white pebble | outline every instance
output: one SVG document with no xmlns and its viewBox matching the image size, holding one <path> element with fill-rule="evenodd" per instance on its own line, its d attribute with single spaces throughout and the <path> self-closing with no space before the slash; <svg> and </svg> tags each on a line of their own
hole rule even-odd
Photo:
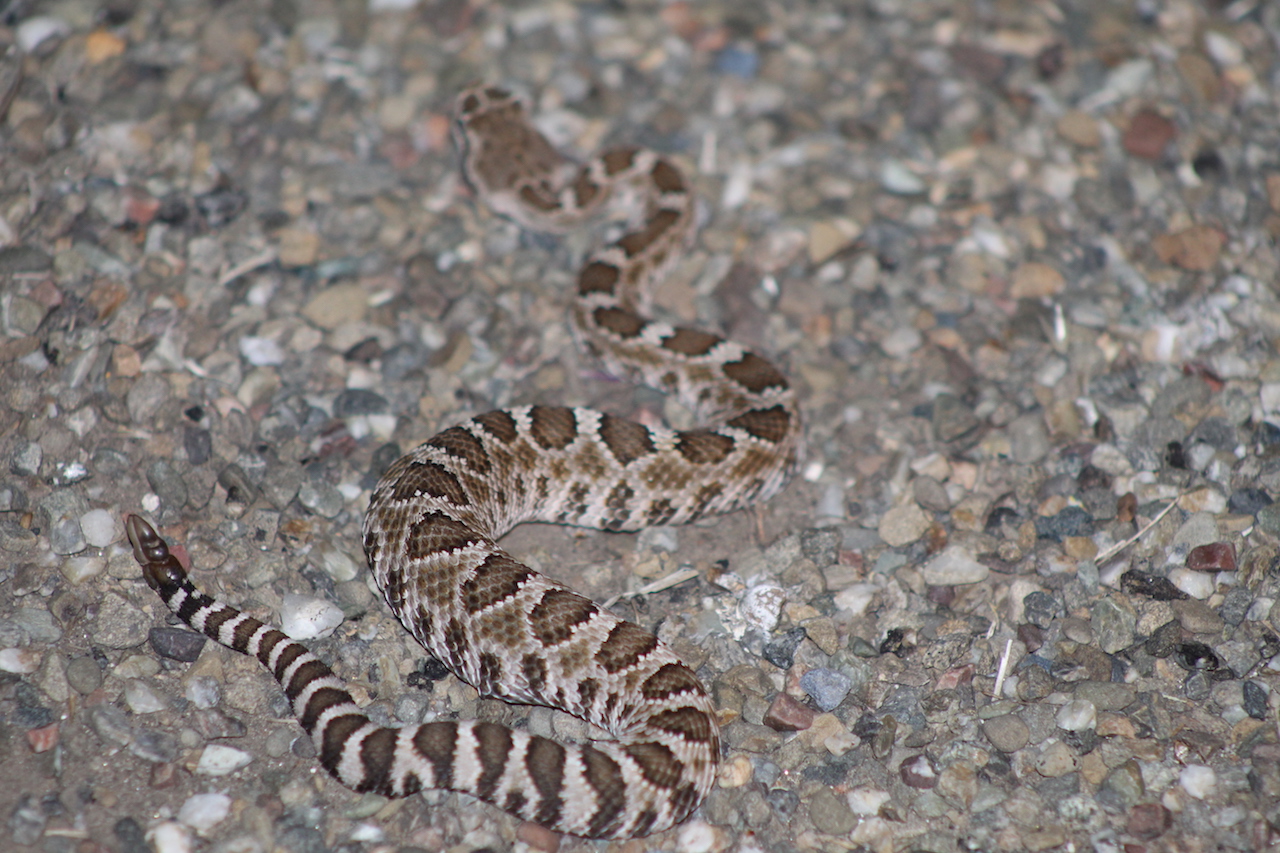
<svg viewBox="0 0 1280 853">
<path fill-rule="evenodd" d="M 1202 600 L 1208 598 L 1215 590 L 1215 578 L 1211 573 L 1195 571 L 1182 567 L 1178 567 L 1169 572 L 1168 579 L 1179 589 L 1194 598 Z"/>
<path fill-rule="evenodd" d="M 711 825 L 702 820 L 695 820 L 686 824 L 680 829 L 677 842 L 677 848 L 685 853 L 709 853 L 717 848 L 717 833 Z"/>
<path fill-rule="evenodd" d="M 97 556 L 78 556 L 65 559 L 59 567 L 61 573 L 71 585 L 77 585 L 102 573 L 106 567 L 106 560 Z"/>
<path fill-rule="evenodd" d="M 239 347 L 241 353 L 253 366 L 268 366 L 279 365 L 284 362 L 284 353 L 279 344 L 274 340 L 269 338 L 250 336 L 240 338 Z"/>
<path fill-rule="evenodd" d="M 215 707 L 221 699 L 221 688 L 217 680 L 211 676 L 194 676 L 189 681 L 184 692 L 185 698 L 192 702 L 198 709 L 207 709 Z"/>
<path fill-rule="evenodd" d="M 247 752 L 220 744 L 211 744 L 204 749 L 197 764 L 195 772 L 202 775 L 215 776 L 222 776 L 227 775 L 248 765 L 252 760 L 252 755 Z"/>
<path fill-rule="evenodd" d="M 1183 769 L 1179 777 L 1180 784 L 1187 793 L 1194 798 L 1203 800 L 1212 794 L 1216 786 L 1216 772 L 1209 767 L 1201 765 L 1189 765 Z"/>
<path fill-rule="evenodd" d="M 890 792 L 883 790 L 863 787 L 852 790 L 846 795 L 850 807 L 855 814 L 866 816 L 874 816 L 878 814 L 882 806 L 891 799 Z"/>
<path fill-rule="evenodd" d="M 151 828 L 147 833 L 147 838 L 151 841 L 156 853 L 193 853 L 193 840 L 190 830 L 182 824 L 175 821 L 165 821 Z"/>
<path fill-rule="evenodd" d="M 876 585 L 868 583 L 853 584 L 834 595 L 834 603 L 838 611 L 843 613 L 847 612 L 854 617 L 863 615 L 879 590 Z"/>
<path fill-rule="evenodd" d="M 157 692 L 144 682 L 136 679 L 132 679 L 126 682 L 124 690 L 124 698 L 126 703 L 135 714 L 153 713 L 166 709 L 168 703 Z"/>
<path fill-rule="evenodd" d="M 280 613 L 280 622 L 281 630 L 292 639 L 299 640 L 329 637 L 343 621 L 342 610 L 332 603 L 320 598 L 291 593 L 284 595 Z"/>
<path fill-rule="evenodd" d="M 771 583 L 765 583 L 748 589 L 739 606 L 742 617 L 751 625 L 766 633 L 770 632 L 777 626 L 782 606 L 786 599 L 786 593 L 778 586 Z"/>
<path fill-rule="evenodd" d="M 71 32 L 71 28 L 65 21 L 49 16 L 37 16 L 26 19 L 16 28 L 15 37 L 18 44 L 23 52 L 30 53 L 49 38 L 66 36 Z"/>
<path fill-rule="evenodd" d="M 933 586 L 962 585 L 976 583 L 986 579 L 990 571 L 986 565 L 977 561 L 962 547 L 953 545 L 946 548 L 926 563 L 922 573 L 926 583 Z"/>
<path fill-rule="evenodd" d="M 42 657 L 39 653 L 27 648 L 12 648 L 0 649 L 0 671 L 18 674 L 29 674 L 35 672 L 39 667 L 42 661 Z"/>
<path fill-rule="evenodd" d="M 1260 400 L 1264 414 L 1273 414 L 1280 411 L 1280 383 L 1265 383 L 1260 386 L 1259 393 Z"/>
<path fill-rule="evenodd" d="M 1097 720 L 1096 706 L 1090 701 L 1082 699 L 1072 699 L 1065 703 L 1059 711 L 1056 717 L 1056 725 L 1066 731 L 1080 731 L 1094 728 Z"/>
<path fill-rule="evenodd" d="M 1224 34 L 1207 28 L 1204 34 L 1204 40 L 1205 48 L 1219 66 L 1228 68 L 1241 65 L 1244 61 L 1244 50 L 1241 44 L 1237 41 Z"/>
<path fill-rule="evenodd" d="M 177 815 L 179 821 L 201 833 L 205 833 L 228 816 L 232 800 L 228 795 L 217 793 L 195 794 L 184 802 Z"/>
<path fill-rule="evenodd" d="M 905 195 L 911 195 L 923 192 L 927 187 L 924 181 L 901 162 L 896 160 L 886 160 L 881 168 L 879 178 L 881 184 L 888 192 Z"/>
<path fill-rule="evenodd" d="M 336 582 L 345 582 L 355 578 L 360 566 L 347 553 L 337 548 L 326 548 L 317 555 L 318 566 Z"/>
<path fill-rule="evenodd" d="M 351 831 L 349 837 L 351 841 L 363 842 L 373 844 L 381 843 L 385 838 L 385 833 L 382 828 L 372 823 L 358 823 Z"/>
<path fill-rule="evenodd" d="M 109 545 L 121 537 L 123 529 L 116 515 L 105 509 L 94 509 L 83 514 L 80 518 L 80 525 L 85 538 L 89 545 L 101 548 Z"/>
<path fill-rule="evenodd" d="M 919 332 L 910 326 L 903 326 L 894 330 L 879 343 L 881 348 L 887 355 L 902 360 L 917 350 L 922 345 L 922 338 Z"/>
</svg>

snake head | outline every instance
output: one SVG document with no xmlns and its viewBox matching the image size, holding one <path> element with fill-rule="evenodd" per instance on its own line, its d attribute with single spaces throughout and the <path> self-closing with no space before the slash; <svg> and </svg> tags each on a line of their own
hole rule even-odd
<svg viewBox="0 0 1280 853">
<path fill-rule="evenodd" d="M 131 514 L 126 516 L 125 523 L 126 533 L 132 546 L 135 559 L 143 569 L 144 579 L 153 590 L 172 589 L 186 579 L 186 573 L 176 556 L 172 554 L 166 542 L 151 525 L 139 516 Z"/>
</svg>

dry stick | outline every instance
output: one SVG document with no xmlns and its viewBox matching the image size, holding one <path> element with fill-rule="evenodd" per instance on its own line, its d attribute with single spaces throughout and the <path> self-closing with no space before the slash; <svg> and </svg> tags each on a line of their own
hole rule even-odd
<svg viewBox="0 0 1280 853">
<path fill-rule="evenodd" d="M 610 608 L 620 600 L 624 598 L 629 598 L 652 594 L 677 585 L 698 576 L 697 570 L 687 567 L 678 570 L 664 577 L 654 581 L 636 590 L 617 595 L 604 602 L 602 606 L 606 609 Z"/>
<path fill-rule="evenodd" d="M 1101 565 L 1114 557 L 1121 551 L 1135 543 L 1167 515 L 1185 493 L 1181 493 L 1175 498 L 1158 514 L 1146 525 L 1132 536 L 1125 540 L 1115 544 L 1095 557 L 1095 564 Z"/>
</svg>

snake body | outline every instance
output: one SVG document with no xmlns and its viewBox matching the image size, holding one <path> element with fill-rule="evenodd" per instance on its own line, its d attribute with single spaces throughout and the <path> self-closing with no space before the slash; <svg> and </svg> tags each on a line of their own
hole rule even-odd
<svg viewBox="0 0 1280 853">
<path fill-rule="evenodd" d="M 637 149 L 610 150 L 582 166 L 563 159 L 528 121 L 519 102 L 501 89 L 477 88 L 458 97 L 457 114 L 466 178 L 486 205 L 532 228 L 564 231 L 620 196 L 631 209 L 629 233 L 592 254 L 580 270 L 573 315 L 582 338 L 609 369 L 678 396 L 704 426 L 683 431 L 652 427 L 589 409 L 536 406 L 489 412 L 446 430 L 392 464 L 376 487 L 364 523 L 364 549 L 375 581 L 400 621 L 431 653 L 485 696 L 560 708 L 606 729 L 613 739 L 568 745 L 490 722 L 453 721 L 380 728 L 361 711 L 342 682 L 324 663 L 282 633 L 198 591 L 160 535 L 134 515 L 125 524 L 146 580 L 185 623 L 227 646 L 258 658 L 279 680 L 327 770 L 349 788 L 396 797 L 435 787 L 465 792 L 555 831 L 596 838 L 625 838 L 659 831 L 683 821 L 711 789 L 719 757 L 719 734 L 711 702 L 696 676 L 656 637 L 520 563 L 496 544 L 511 527 L 525 521 L 545 521 L 622 531 L 689 522 L 766 499 L 780 488 L 796 462 L 801 425 L 793 391 L 782 374 L 765 359 L 711 333 L 654 322 L 644 315 L 648 291 L 678 257 L 692 232 L 692 197 L 678 168 L 654 152 Z"/>
</svg>

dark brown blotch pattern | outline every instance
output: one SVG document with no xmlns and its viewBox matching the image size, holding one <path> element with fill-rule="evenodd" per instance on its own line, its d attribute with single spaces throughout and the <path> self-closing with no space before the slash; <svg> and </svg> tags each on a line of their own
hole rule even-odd
<svg viewBox="0 0 1280 853">
<path fill-rule="evenodd" d="M 652 454 L 655 448 L 650 431 L 647 427 L 633 421 L 605 414 L 600 417 L 599 432 L 601 439 L 619 464 L 624 467 L 636 460 Z"/>
<path fill-rule="evenodd" d="M 589 620 L 597 611 L 596 606 L 588 599 L 566 589 L 554 588 L 547 592 L 529 614 L 529 620 L 535 637 L 545 646 L 555 646 L 569 638 L 577 626 Z"/>
<path fill-rule="evenodd" d="M 490 460 L 481 441 L 468 430 L 460 426 L 455 426 L 444 431 L 431 438 L 426 444 L 440 449 L 449 455 L 464 461 L 469 470 L 477 474 L 487 474 L 490 468 Z"/>
<path fill-rule="evenodd" d="M 530 433 L 537 444 L 547 450 L 562 450 L 574 442 L 578 435 L 576 422 L 572 409 L 560 407 L 535 406 L 530 411 Z"/>
<path fill-rule="evenodd" d="M 788 387 L 787 379 L 769 362 L 753 353 L 746 353 L 741 360 L 724 364 L 722 368 L 725 374 L 751 393 L 758 394 L 772 388 L 782 390 Z"/>
<path fill-rule="evenodd" d="M 513 597 L 533 574 L 532 570 L 500 551 L 489 555 L 463 584 L 461 590 L 463 603 L 468 613 L 473 615 Z"/>
<path fill-rule="evenodd" d="M 778 405 L 764 409 L 752 409 L 728 421 L 729 426 L 742 429 L 755 438 L 768 443 L 777 444 L 783 441 L 791 430 L 791 416 L 783 406 Z"/>
<path fill-rule="evenodd" d="M 634 666 L 658 646 L 658 640 L 653 634 L 629 622 L 620 621 L 610 632 L 605 641 L 595 655 L 595 659 L 606 672 L 612 674 Z"/>
<path fill-rule="evenodd" d="M 478 423 L 486 433 L 504 444 L 509 444 L 517 438 L 518 434 L 516 420 L 506 411 L 496 410 L 475 417 L 474 421 Z"/>
<path fill-rule="evenodd" d="M 733 438 L 708 430 L 691 430 L 679 433 L 676 448 L 683 458 L 695 465 L 707 464 L 711 465 L 720 463 L 733 451 L 735 444 Z"/>
<path fill-rule="evenodd" d="M 675 329 L 673 334 L 662 339 L 662 344 L 664 348 L 672 352 L 691 357 L 705 356 L 723 340 L 719 336 L 699 330 L 680 327 Z"/>
</svg>

